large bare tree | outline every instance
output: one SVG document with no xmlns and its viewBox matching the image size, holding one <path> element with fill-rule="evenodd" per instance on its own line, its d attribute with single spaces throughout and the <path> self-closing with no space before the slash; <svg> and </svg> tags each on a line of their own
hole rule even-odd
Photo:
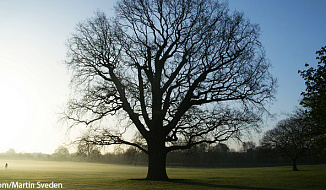
<svg viewBox="0 0 326 190">
<path fill-rule="evenodd" d="M 75 87 L 76 96 L 71 99 L 65 113 L 67 118 L 75 125 L 84 124 L 88 126 L 104 125 L 91 139 L 93 143 L 101 145 L 122 144 L 132 145 L 147 153 L 149 161 L 147 179 L 152 180 L 168 180 L 166 172 L 166 156 L 168 152 L 179 149 L 188 149 L 201 143 L 212 143 L 224 141 L 232 137 L 238 137 L 242 130 L 256 128 L 262 114 L 266 111 L 264 107 L 273 97 L 275 89 L 275 80 L 269 72 L 270 64 L 266 59 L 259 37 L 259 25 L 252 24 L 239 12 L 229 13 L 227 4 L 211 0 L 122 0 L 117 3 L 115 17 L 108 19 L 104 13 L 98 12 L 95 17 L 78 24 L 76 33 L 68 40 L 69 49 L 66 63 L 73 72 L 72 81 Z M 125 119 L 123 130 L 119 130 L 120 126 L 105 125 L 104 119 L 113 116 L 119 116 L 119 119 Z M 131 130 L 138 131 L 137 138 L 127 138 Z"/>
</svg>

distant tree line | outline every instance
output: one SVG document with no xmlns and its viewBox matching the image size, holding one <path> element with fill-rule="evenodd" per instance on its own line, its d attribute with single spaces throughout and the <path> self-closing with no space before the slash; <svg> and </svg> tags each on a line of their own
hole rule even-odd
<svg viewBox="0 0 326 190">
<path fill-rule="evenodd" d="M 165 164 L 169 167 L 243 167 L 266 166 L 287 165 L 291 162 L 294 171 L 298 170 L 297 164 L 326 164 L 325 148 L 321 145 L 320 138 L 311 135 L 311 131 L 314 131 L 315 126 L 310 119 L 310 113 L 305 109 L 299 108 L 291 114 L 288 114 L 286 118 L 278 122 L 274 128 L 265 132 L 261 137 L 258 147 L 253 141 L 242 142 L 241 147 L 238 151 L 231 149 L 227 144 L 221 143 L 203 143 L 186 150 L 176 150 L 169 153 Z M 103 154 L 100 149 L 103 147 L 89 140 L 89 136 L 85 135 L 73 143 L 77 149 L 74 153 L 70 153 L 69 149 L 64 146 L 60 146 L 55 150 L 53 154 L 33 153 L 16 153 L 14 149 L 10 149 L 5 153 L 0 153 L 0 160 L 11 159 L 23 159 L 44 160 L 67 161 L 79 161 L 137 165 L 148 165 L 148 156 L 142 151 L 132 146 L 127 148 L 117 145 L 113 152 Z"/>
<path fill-rule="evenodd" d="M 285 155 L 279 154 L 277 150 L 273 150 L 263 145 L 257 147 L 254 142 L 248 141 L 250 142 L 242 142 L 242 148 L 238 151 L 232 150 L 227 145 L 222 143 L 214 145 L 203 144 L 195 147 L 189 150 L 180 150 L 172 152 L 167 156 L 167 166 L 170 167 L 245 167 L 266 166 L 287 165 L 290 163 L 291 159 Z M 130 148 L 119 154 L 107 154 L 103 156 L 104 161 L 108 160 L 113 163 L 117 163 L 138 165 L 147 164 L 147 159 L 146 154 L 136 150 L 135 148 Z M 309 154 L 309 150 L 306 151 L 308 156 L 297 158 L 297 164 L 319 164 L 326 163 L 326 158 L 325 156 Z"/>
<path fill-rule="evenodd" d="M 228 147 L 228 145 L 222 143 L 216 144 L 202 144 L 189 150 L 180 150 L 171 152 L 167 158 L 167 167 L 206 167 L 210 168 L 215 167 L 247 167 L 266 166 L 289 165 L 291 160 L 285 155 L 278 154 L 277 150 L 273 150 L 265 145 L 256 146 L 254 142 L 249 141 L 242 143 L 242 147 L 237 151 Z M 87 151 L 84 149 L 77 149 L 77 152 L 69 153 L 68 147 L 60 146 L 55 151 L 53 154 L 34 153 L 17 153 L 12 149 L 4 153 L 0 153 L 0 160 L 9 159 L 24 159 L 43 160 L 66 161 L 79 161 L 96 162 L 116 164 L 143 165 L 147 165 L 148 159 L 146 154 L 133 147 L 126 149 L 119 149 L 113 152 L 102 154 L 100 151 L 100 147 L 93 147 L 89 149 L 87 154 L 83 154 L 81 150 Z M 326 163 L 326 157 L 319 155 L 310 155 L 298 158 L 297 163 L 300 164 L 321 164 Z M 308 154 L 310 150 L 306 150 Z"/>
</svg>

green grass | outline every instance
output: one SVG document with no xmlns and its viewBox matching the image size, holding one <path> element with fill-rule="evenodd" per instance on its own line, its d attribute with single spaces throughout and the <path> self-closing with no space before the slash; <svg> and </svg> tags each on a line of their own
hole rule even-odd
<svg viewBox="0 0 326 190">
<path fill-rule="evenodd" d="M 28 182 L 36 184 L 37 182 L 48 183 L 54 182 L 63 184 L 63 189 L 171 189 L 175 190 L 182 189 L 273 189 L 325 189 L 326 183 L 326 165 L 298 166 L 301 171 L 295 172 L 291 171 L 291 167 L 273 167 L 251 168 L 203 169 L 168 168 L 168 175 L 173 180 L 164 182 L 140 180 L 146 177 L 147 167 L 138 167 L 117 165 L 77 162 L 32 161 L 20 160 L 12 160 L 6 161 L 0 160 L 0 183 L 20 182 L 23 183 Z M 6 171 L 4 167 L 5 161 L 10 165 Z"/>
</svg>

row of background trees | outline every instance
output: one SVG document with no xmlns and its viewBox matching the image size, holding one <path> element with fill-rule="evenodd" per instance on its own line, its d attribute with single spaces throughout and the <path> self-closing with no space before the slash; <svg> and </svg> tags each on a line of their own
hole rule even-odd
<svg viewBox="0 0 326 190">
<path fill-rule="evenodd" d="M 179 150 L 171 152 L 167 157 L 167 166 L 172 167 L 244 167 L 267 166 L 288 165 L 291 160 L 286 154 L 282 154 L 277 150 L 270 147 L 265 144 L 257 145 L 253 141 L 241 142 L 241 148 L 237 151 L 231 148 L 226 144 L 222 143 L 214 144 L 202 144 L 189 150 Z M 0 159 L 23 159 L 44 160 L 67 161 L 81 161 L 105 163 L 116 164 L 143 165 L 147 165 L 148 159 L 146 154 L 133 147 L 131 147 L 124 149 L 118 146 L 112 152 L 106 153 L 101 152 L 101 147 L 91 144 L 81 143 L 77 145 L 77 152 L 70 153 L 68 148 L 64 146 L 59 146 L 53 154 L 35 153 L 16 153 L 13 149 L 9 149 L 6 153 L 0 153 Z M 297 158 L 297 164 L 317 164 L 326 163 L 326 157 L 322 155 L 312 154 L 310 149 L 306 149 L 302 153 L 305 157 L 301 156 Z"/>
</svg>

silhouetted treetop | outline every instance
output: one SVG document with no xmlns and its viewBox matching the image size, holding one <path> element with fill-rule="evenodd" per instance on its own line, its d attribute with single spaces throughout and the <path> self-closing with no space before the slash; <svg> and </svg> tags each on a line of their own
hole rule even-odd
<svg viewBox="0 0 326 190">
<path fill-rule="evenodd" d="M 303 106 L 309 111 L 309 120 L 314 123 L 314 125 L 311 130 L 310 133 L 311 138 L 319 141 L 318 146 L 326 151 L 326 45 L 316 52 L 317 55 L 316 58 L 318 61 L 317 68 L 310 67 L 309 64 L 306 64 L 306 70 L 298 71 L 301 77 L 305 80 L 306 90 L 301 93 L 302 97 L 303 97 L 300 103 Z"/>
</svg>

